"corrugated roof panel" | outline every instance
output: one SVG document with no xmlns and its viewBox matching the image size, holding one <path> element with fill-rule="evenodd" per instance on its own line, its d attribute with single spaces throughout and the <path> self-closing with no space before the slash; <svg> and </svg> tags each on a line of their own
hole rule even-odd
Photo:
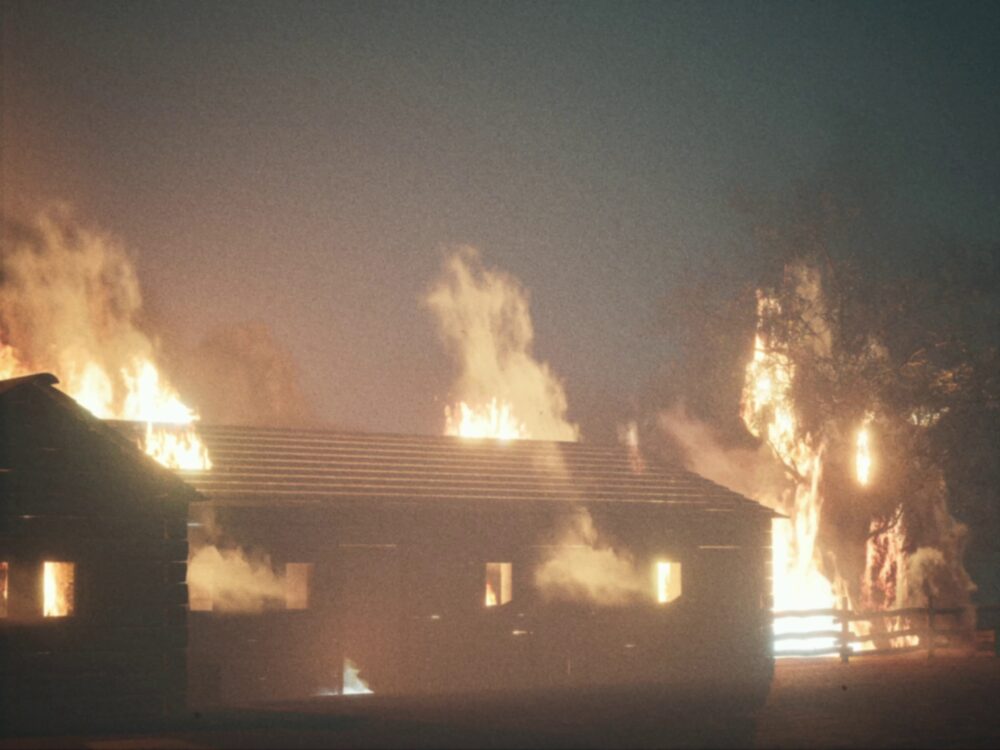
<svg viewBox="0 0 1000 750">
<path fill-rule="evenodd" d="M 475 440 L 438 436 L 416 436 L 250 427 L 220 427 L 201 425 L 197 429 L 212 458 L 211 471 L 177 473 L 207 497 L 226 504 L 276 505 L 366 502 L 519 503 L 555 502 L 656 504 L 690 512 L 771 512 L 760 505 L 689 471 L 642 457 L 626 447 L 563 442 Z M 131 423 L 116 423 L 124 432 L 138 434 L 139 426 Z"/>
</svg>

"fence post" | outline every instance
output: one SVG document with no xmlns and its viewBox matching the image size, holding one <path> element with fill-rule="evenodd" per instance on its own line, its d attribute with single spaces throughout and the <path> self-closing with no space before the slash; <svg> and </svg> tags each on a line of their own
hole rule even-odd
<svg viewBox="0 0 1000 750">
<path fill-rule="evenodd" d="M 928 593 L 928 624 L 929 638 L 928 659 L 933 658 L 936 638 L 936 633 L 934 625 L 934 604 L 933 595 Z"/>
<path fill-rule="evenodd" d="M 841 597 L 841 610 L 840 614 L 841 622 L 840 653 L 841 662 L 845 664 L 849 662 L 849 655 L 850 651 L 848 642 L 849 634 L 848 607 L 848 601 L 846 597 Z"/>
</svg>

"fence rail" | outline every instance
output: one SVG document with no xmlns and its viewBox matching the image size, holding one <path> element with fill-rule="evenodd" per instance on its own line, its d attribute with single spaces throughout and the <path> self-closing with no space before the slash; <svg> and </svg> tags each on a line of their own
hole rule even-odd
<svg viewBox="0 0 1000 750">
<path fill-rule="evenodd" d="M 1000 605 L 977 605 L 937 608 L 931 599 L 927 607 L 872 611 L 852 611 L 844 598 L 841 608 L 775 611 L 771 613 L 772 623 L 788 620 L 823 617 L 832 619 L 835 629 L 827 625 L 817 630 L 777 632 L 773 637 L 777 656 L 806 657 L 838 655 L 845 664 L 852 657 L 905 653 L 924 650 L 932 658 L 936 649 L 958 647 L 970 650 L 989 650 L 1000 653 L 996 632 Z M 780 644 L 793 641 L 807 641 L 819 639 L 832 641 L 832 645 L 807 648 L 783 648 Z"/>
</svg>

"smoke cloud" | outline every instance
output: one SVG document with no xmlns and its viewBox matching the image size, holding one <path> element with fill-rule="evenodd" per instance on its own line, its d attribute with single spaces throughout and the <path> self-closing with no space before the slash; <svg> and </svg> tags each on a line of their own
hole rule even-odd
<svg viewBox="0 0 1000 750">
<path fill-rule="evenodd" d="M 288 592 L 286 576 L 276 571 L 268 554 L 258 549 L 248 550 L 232 539 L 219 522 L 214 509 L 202 507 L 193 511 L 199 522 L 189 528 L 189 554 L 187 579 L 190 609 L 195 610 L 208 610 L 231 613 L 252 613 L 283 605 Z"/>
<path fill-rule="evenodd" d="M 484 268 L 477 250 L 465 246 L 453 254 L 445 263 L 443 276 L 425 298 L 425 303 L 437 318 L 440 334 L 448 350 L 460 364 L 461 371 L 454 388 L 455 398 L 473 405 L 488 405 L 493 399 L 510 405 L 514 418 L 522 424 L 530 438 L 575 441 L 579 435 L 578 427 L 566 420 L 567 400 L 562 384 L 546 363 L 539 362 L 532 354 L 534 332 L 529 311 L 528 293 L 515 278 L 498 270 Z"/>
<path fill-rule="evenodd" d="M 544 599 L 566 601 L 583 601 L 604 606 L 620 605 L 653 595 L 650 576 L 640 574 L 631 555 L 616 550 L 600 537 L 590 513 L 584 510 L 574 514 L 561 535 L 551 557 L 535 570 L 535 584 Z"/>
<path fill-rule="evenodd" d="M 217 330 L 203 340 L 175 369 L 179 383 L 198 409 L 202 419 L 207 423 L 264 426 L 302 426 L 311 422 L 311 412 L 301 387 L 299 370 L 289 351 L 278 342 L 265 324 L 255 322 L 230 325 Z"/>
<path fill-rule="evenodd" d="M 11 370 L 0 375 L 47 370 L 56 373 L 68 393 L 90 393 L 87 406 L 99 416 L 119 415 L 124 411 L 129 377 L 137 377 L 140 362 L 155 360 L 155 343 L 141 330 L 142 296 L 133 261 L 122 245 L 109 235 L 80 224 L 67 206 L 58 206 L 40 214 L 30 226 L 3 218 L 0 251 L 0 349 L 7 348 L 0 360 Z"/>
<path fill-rule="evenodd" d="M 285 578 L 274 572 L 269 556 L 261 554 L 251 555 L 239 548 L 224 548 L 208 545 L 200 548 L 189 559 L 187 580 L 192 608 L 234 613 L 246 613 L 261 612 L 268 604 L 284 602 L 286 593 Z"/>
<path fill-rule="evenodd" d="M 678 404 L 659 415 L 659 425 L 681 448 L 686 468 L 717 483 L 780 512 L 787 512 L 792 488 L 783 468 L 763 442 L 754 450 L 742 448 L 727 448 L 721 445 L 711 427 L 688 415 L 683 404 Z"/>
</svg>

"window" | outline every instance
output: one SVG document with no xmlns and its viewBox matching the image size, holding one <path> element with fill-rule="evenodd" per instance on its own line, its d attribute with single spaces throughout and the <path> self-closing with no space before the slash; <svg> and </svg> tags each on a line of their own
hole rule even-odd
<svg viewBox="0 0 1000 750">
<path fill-rule="evenodd" d="M 512 599 L 512 563 L 506 562 L 490 562 L 486 564 L 485 589 L 485 606 L 490 607 L 506 604 Z"/>
<path fill-rule="evenodd" d="M 670 602 L 680 597 L 681 593 L 681 563 L 674 561 L 657 561 L 655 565 L 656 591 L 656 601 L 662 604 Z"/>
<path fill-rule="evenodd" d="M 63 562 L 44 561 L 43 566 L 43 617 L 65 617 L 73 614 L 75 606 L 75 563 Z"/>
<path fill-rule="evenodd" d="M 8 615 L 8 592 L 9 562 L 0 562 L 0 618 L 6 618 Z"/>
<path fill-rule="evenodd" d="M 310 585 L 314 566 L 310 563 L 286 563 L 285 568 L 285 597 L 286 609 L 295 610 L 301 610 L 308 609 L 310 596 Z"/>
</svg>

